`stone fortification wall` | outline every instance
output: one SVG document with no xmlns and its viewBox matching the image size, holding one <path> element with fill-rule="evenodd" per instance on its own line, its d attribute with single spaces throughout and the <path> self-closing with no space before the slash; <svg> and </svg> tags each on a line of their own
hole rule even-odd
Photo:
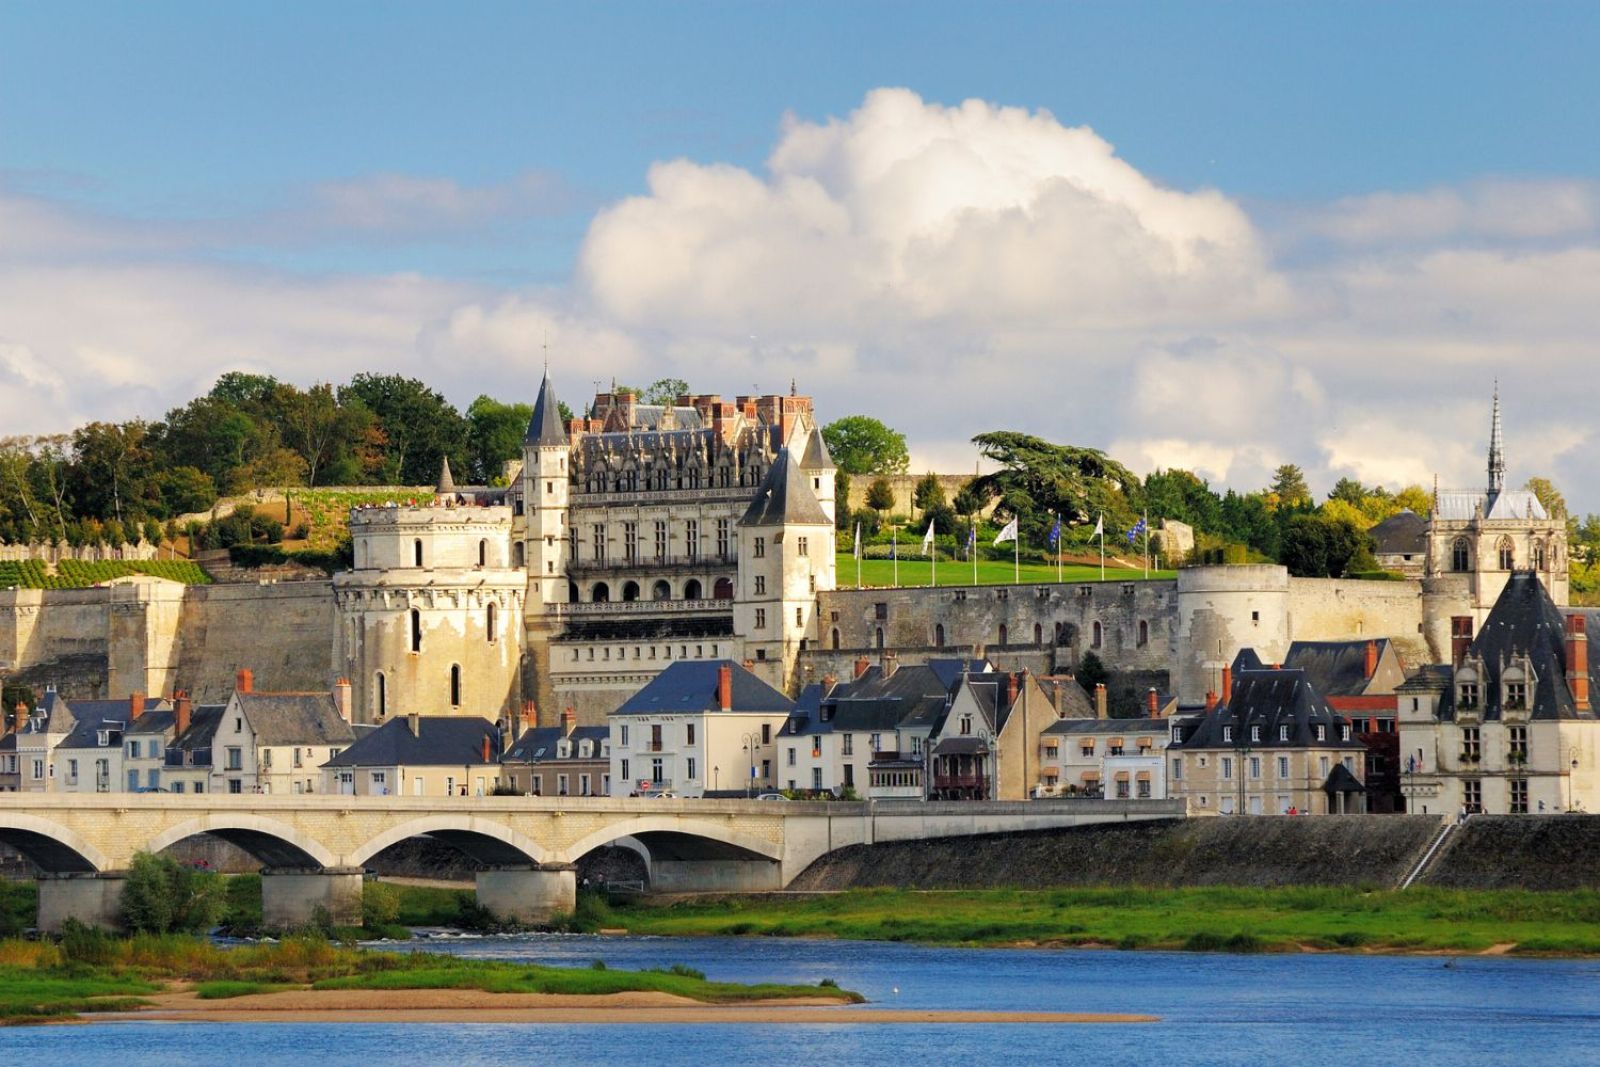
<svg viewBox="0 0 1600 1067">
<path fill-rule="evenodd" d="M 875 655 L 884 648 L 951 656 L 968 655 L 976 649 L 996 657 L 1032 657 L 1019 663 L 1051 672 L 1073 669 L 1083 653 L 1092 651 L 1112 670 L 1166 672 L 1171 654 L 1177 585 L 1169 580 L 1124 582 L 1112 580 L 1104 582 L 899 588 L 843 589 L 819 593 L 819 651 Z"/>
<path fill-rule="evenodd" d="M 65 590 L 19 589 L 0 590 L 0 665 L 9 672 L 32 677 L 43 671 L 48 682 L 51 665 L 99 662 L 103 668 L 107 655 L 109 590 L 101 588 Z"/>
<path fill-rule="evenodd" d="M 924 478 L 926 474 L 902 474 L 887 476 L 895 501 L 892 511 L 897 514 L 910 515 L 914 509 L 912 505 L 916 484 Z M 849 507 L 854 510 L 867 507 L 866 498 L 870 488 L 878 476 L 866 474 L 850 476 Z M 950 502 L 974 476 L 969 474 L 937 474 L 937 478 L 944 492 L 946 503 Z M 998 503 L 997 499 L 987 503 L 981 514 L 988 515 Z"/>
<path fill-rule="evenodd" d="M 846 847 L 818 859 L 788 887 L 794 890 L 827 890 L 857 887 L 954 888 L 1120 885 L 1178 886 L 1223 884 L 1261 886 L 1310 884 L 1396 886 L 1417 863 L 1441 826 L 1439 818 L 1418 816 L 1329 816 L 1290 818 L 1195 819 Z"/>
<path fill-rule="evenodd" d="M 1183 705 L 1202 705 L 1208 692 L 1220 691 L 1221 668 L 1231 663 L 1240 648 L 1253 646 L 1266 662 L 1281 661 L 1290 644 L 1289 579 L 1286 568 L 1276 565 L 1194 567 L 1179 571 L 1177 582 L 1177 605 L 1171 669 L 1173 684 Z"/>
<path fill-rule="evenodd" d="M 221 702 L 232 692 L 237 670 L 245 666 L 253 670 L 257 689 L 313 691 L 329 690 L 337 672 L 333 662 L 334 602 L 331 583 L 296 582 L 279 585 L 219 585 L 189 588 L 177 641 L 178 651 L 173 677 L 199 702 Z"/>
<path fill-rule="evenodd" d="M 1437 660 L 1432 655 L 1424 625 L 1422 586 L 1419 581 L 1369 581 L 1345 579 L 1290 578 L 1289 583 L 1289 617 L 1292 636 L 1299 640 L 1330 640 L 1384 637 L 1392 640 L 1403 663 L 1409 670 Z"/>
<path fill-rule="evenodd" d="M 38 542 L 0 544 L 0 559 L 9 561 L 34 560 L 56 563 L 66 560 L 93 562 L 120 560 L 147 561 L 161 558 L 161 549 L 150 543 L 126 544 L 116 547 L 102 543 L 91 545 L 73 546 L 65 543 L 53 544 Z"/>
<path fill-rule="evenodd" d="M 1455 831 L 1422 880 L 1428 884 L 1457 888 L 1521 888 L 1553 891 L 1580 888 L 1600 888 L 1600 815 L 1562 815 L 1548 816 L 1496 816 L 1476 815 Z"/>
</svg>

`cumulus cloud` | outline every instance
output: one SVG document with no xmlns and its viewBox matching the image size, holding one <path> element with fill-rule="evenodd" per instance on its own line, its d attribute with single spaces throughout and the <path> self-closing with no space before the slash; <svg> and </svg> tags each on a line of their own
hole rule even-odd
<svg viewBox="0 0 1600 1067">
<path fill-rule="evenodd" d="M 576 250 L 569 285 L 474 285 L 410 272 L 311 275 L 270 265 L 273 242 L 504 241 L 507 223 L 582 205 L 559 179 L 534 170 L 503 183 L 471 185 L 447 176 L 376 175 L 286 192 L 270 210 L 202 223 L 115 219 L 0 189 L 0 410 L 15 428 L 64 429 L 87 417 L 155 416 L 231 369 L 264 370 L 299 381 L 341 379 L 358 370 L 391 370 L 425 377 L 462 404 L 481 392 L 530 399 L 547 349 L 560 394 L 571 402 L 612 378 L 641 384 L 669 375 L 724 394 L 798 387 L 815 395 L 823 417 L 873 413 L 908 433 L 917 469 L 971 470 L 971 435 L 1002 426 L 1108 450 L 1137 469 L 1183 466 L 1236 489 L 1261 488 L 1279 463 L 1298 462 L 1324 493 L 1340 475 L 1372 482 L 1481 482 L 1491 383 L 1500 378 L 1513 478 L 1553 476 L 1577 507 L 1600 511 L 1600 437 L 1591 414 L 1600 306 L 1600 202 L 1592 181 L 1487 179 L 1418 193 L 1381 192 L 1324 205 L 1240 205 L 1223 190 L 1172 188 L 1150 178 L 1094 129 L 1065 125 L 1048 113 L 973 101 L 947 106 L 885 88 L 835 119 L 783 118 L 763 169 L 669 158 L 649 168 L 642 193 L 598 210 Z"/>
</svg>

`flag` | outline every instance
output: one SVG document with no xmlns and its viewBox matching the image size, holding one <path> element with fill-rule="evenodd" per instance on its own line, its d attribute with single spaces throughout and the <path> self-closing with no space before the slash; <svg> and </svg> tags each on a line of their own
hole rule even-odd
<svg viewBox="0 0 1600 1067">
<path fill-rule="evenodd" d="M 969 555 L 975 550 L 976 542 L 976 526 L 974 522 L 969 531 L 969 536 L 967 544 L 967 548 Z"/>
<path fill-rule="evenodd" d="M 1130 545 L 1135 543 L 1138 536 L 1147 531 L 1147 524 L 1145 519 L 1141 517 L 1128 532 L 1127 538 Z"/>
<path fill-rule="evenodd" d="M 1055 548 L 1059 543 L 1061 535 L 1061 525 L 1059 517 L 1057 517 L 1051 530 L 1049 536 L 1049 544 L 1051 548 Z"/>
<path fill-rule="evenodd" d="M 925 535 L 922 542 L 922 552 L 927 555 L 931 552 L 934 542 L 935 531 L 934 522 L 930 519 Z"/>
<path fill-rule="evenodd" d="M 861 525 L 858 520 L 855 527 L 855 532 L 853 542 L 853 555 L 857 560 L 861 559 Z"/>
<path fill-rule="evenodd" d="M 1102 513 L 1097 519 L 1097 523 L 1092 536 L 1103 538 L 1104 534 L 1103 517 Z"/>
<path fill-rule="evenodd" d="M 891 546 L 891 559 L 893 560 L 897 559 L 898 553 L 898 549 L 897 528 Z"/>
<path fill-rule="evenodd" d="M 997 546 L 1008 541 L 1012 542 L 1016 542 L 1018 538 L 1018 520 L 1014 517 L 998 534 L 993 543 Z"/>
</svg>

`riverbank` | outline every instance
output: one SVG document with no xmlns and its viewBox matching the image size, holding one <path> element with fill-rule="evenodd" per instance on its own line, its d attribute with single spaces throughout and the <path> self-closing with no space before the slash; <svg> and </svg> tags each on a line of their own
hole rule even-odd
<svg viewBox="0 0 1600 1067">
<path fill-rule="evenodd" d="M 586 895 L 569 925 L 573 929 L 665 936 L 813 937 L 957 945 L 1091 947 L 1239 952 L 1507 953 L 1556 956 L 1600 956 L 1600 891 L 1535 892 L 1522 890 L 1477 891 L 1418 888 L 1402 891 L 1328 887 L 1255 888 L 1211 886 L 1183 888 L 1118 887 L 1089 889 L 944 891 L 875 889 L 806 896 L 738 896 L 685 898 L 667 902 L 606 900 Z"/>
<path fill-rule="evenodd" d="M 613 970 L 597 959 L 587 968 L 554 967 L 419 953 L 394 953 L 337 946 L 318 938 L 296 938 L 277 943 L 224 948 L 201 938 L 178 936 L 124 938 L 76 927 L 59 942 L 0 941 L 0 1023 L 63 1021 L 85 1014 L 123 1013 L 158 1007 L 163 996 L 177 996 L 197 1014 L 207 1005 L 220 1012 L 229 1000 L 248 1006 L 266 1001 L 306 1010 L 313 1001 L 337 1010 L 356 999 L 373 1011 L 426 991 L 446 991 L 483 1009 L 508 1005 L 501 996 L 602 998 L 645 995 L 698 1005 L 857 1004 L 865 999 L 826 978 L 816 985 L 710 982 L 698 971 L 681 965 L 642 971 Z"/>
</svg>

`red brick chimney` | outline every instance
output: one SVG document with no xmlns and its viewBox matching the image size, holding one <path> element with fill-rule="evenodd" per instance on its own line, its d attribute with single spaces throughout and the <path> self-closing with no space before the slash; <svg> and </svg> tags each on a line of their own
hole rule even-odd
<svg viewBox="0 0 1600 1067">
<path fill-rule="evenodd" d="M 854 678 L 859 679 L 868 671 L 871 665 L 870 659 L 864 655 L 858 657 L 854 662 Z"/>
<path fill-rule="evenodd" d="M 491 739 L 486 733 L 482 738 L 481 745 L 481 752 L 482 762 L 486 763 L 490 762 L 491 756 Z"/>
<path fill-rule="evenodd" d="M 1378 663 L 1378 647 L 1375 640 L 1368 640 L 1365 645 L 1364 656 L 1364 677 L 1370 680 L 1374 676 Z"/>
<path fill-rule="evenodd" d="M 1157 689 L 1152 687 L 1148 690 L 1147 697 L 1147 701 L 1148 713 L 1151 718 L 1156 718 L 1159 714 L 1159 699 Z"/>
<path fill-rule="evenodd" d="M 1097 719 L 1108 719 L 1108 703 L 1106 687 L 1103 683 L 1097 683 L 1094 690 L 1094 701 Z"/>
<path fill-rule="evenodd" d="M 146 694 L 139 692 L 130 694 L 129 703 L 129 722 L 136 722 L 144 712 L 146 701 Z"/>
<path fill-rule="evenodd" d="M 1218 694 L 1214 691 L 1208 690 L 1205 696 L 1205 710 L 1208 712 L 1212 710 L 1217 706 L 1218 700 Z"/>
<path fill-rule="evenodd" d="M 1008 672 L 1006 676 L 1006 703 L 1008 707 L 1016 702 L 1018 693 L 1018 674 Z"/>
<path fill-rule="evenodd" d="M 1451 621 L 1451 643 L 1452 665 L 1457 668 L 1461 666 L 1473 640 L 1473 621 L 1471 616 L 1452 616 Z"/>
<path fill-rule="evenodd" d="M 253 672 L 248 668 L 242 668 L 238 670 L 236 677 L 236 688 L 238 692 L 245 693 L 251 693 L 253 690 Z"/>
<path fill-rule="evenodd" d="M 571 706 L 567 706 L 560 715 L 560 724 L 563 737 L 570 737 L 576 726 L 576 718 L 574 709 Z"/>
<path fill-rule="evenodd" d="M 1566 659 L 1568 685 L 1578 711 L 1590 711 L 1589 672 L 1587 651 L 1586 618 L 1578 613 L 1566 617 Z"/>
<path fill-rule="evenodd" d="M 1224 664 L 1221 671 L 1221 689 L 1218 702 L 1225 705 L 1231 703 L 1232 679 L 1231 665 Z"/>
<path fill-rule="evenodd" d="M 192 702 L 187 691 L 183 690 L 177 690 L 174 696 L 175 737 L 180 737 L 187 732 L 190 727 L 192 718 Z"/>
<path fill-rule="evenodd" d="M 29 713 L 26 704 L 19 700 L 14 707 L 12 715 L 12 732 L 21 733 L 27 724 Z"/>
<path fill-rule="evenodd" d="M 838 684 L 839 679 L 835 674 L 829 673 L 823 676 L 821 680 L 823 695 L 828 695 Z"/>
<path fill-rule="evenodd" d="M 725 712 L 732 709 L 732 664 L 724 663 L 718 667 L 717 696 L 718 707 Z"/>
<path fill-rule="evenodd" d="M 521 714 L 522 728 L 530 730 L 537 727 L 537 708 L 534 700 L 526 700 L 522 703 Z"/>
<path fill-rule="evenodd" d="M 344 722 L 349 723 L 352 717 L 352 686 L 349 679 L 341 677 L 334 684 L 332 694 L 334 703 L 339 716 Z"/>
</svg>

